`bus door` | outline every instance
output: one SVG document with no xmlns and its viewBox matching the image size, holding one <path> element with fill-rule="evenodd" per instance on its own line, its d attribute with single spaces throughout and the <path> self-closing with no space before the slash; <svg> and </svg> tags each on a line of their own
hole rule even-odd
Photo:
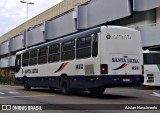
<svg viewBox="0 0 160 113">
<path fill-rule="evenodd" d="M 15 66 L 15 72 L 18 73 L 21 68 L 21 55 L 16 55 Z"/>
</svg>

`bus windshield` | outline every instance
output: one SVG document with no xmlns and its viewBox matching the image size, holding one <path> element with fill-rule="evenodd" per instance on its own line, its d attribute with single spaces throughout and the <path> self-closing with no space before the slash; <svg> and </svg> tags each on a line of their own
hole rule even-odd
<svg viewBox="0 0 160 113">
<path fill-rule="evenodd" d="M 144 64 L 160 64 L 160 54 L 158 53 L 143 53 Z"/>
</svg>

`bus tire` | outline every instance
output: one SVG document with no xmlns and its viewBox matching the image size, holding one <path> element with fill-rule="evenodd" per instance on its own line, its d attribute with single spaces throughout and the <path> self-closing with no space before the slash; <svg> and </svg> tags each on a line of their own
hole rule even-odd
<svg viewBox="0 0 160 113">
<path fill-rule="evenodd" d="M 70 82 L 67 76 L 63 76 L 60 81 L 60 85 L 61 93 L 66 95 L 69 94 L 70 94 L 70 88 L 71 90 L 70 86 Z"/>
<path fill-rule="evenodd" d="M 31 90 L 31 86 L 28 86 L 27 78 L 25 78 L 24 81 L 24 89 L 27 90 Z"/>
<path fill-rule="evenodd" d="M 99 95 L 104 93 L 105 89 L 105 87 L 99 87 L 97 88 L 93 88 L 89 89 L 90 93 L 94 95 Z"/>
</svg>

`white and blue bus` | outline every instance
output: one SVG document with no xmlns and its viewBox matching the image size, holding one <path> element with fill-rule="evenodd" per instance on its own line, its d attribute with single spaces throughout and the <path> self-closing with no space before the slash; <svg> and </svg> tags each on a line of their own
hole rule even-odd
<svg viewBox="0 0 160 113">
<path fill-rule="evenodd" d="M 38 45 L 16 53 L 16 75 L 15 73 L 16 84 L 23 85 L 26 90 L 28 90 L 32 87 L 48 87 L 52 89 L 59 88 L 63 94 L 67 94 L 74 89 L 84 89 L 89 91 L 94 94 L 100 94 L 104 92 L 106 87 L 119 86 L 125 86 L 140 85 L 144 80 L 142 71 L 143 63 L 142 47 L 141 42 L 140 32 L 134 29 L 117 26 L 102 26 L 95 28 L 77 33 L 58 39 Z"/>
<path fill-rule="evenodd" d="M 153 86 L 160 86 L 160 51 L 155 51 L 145 50 L 147 51 L 143 51 L 144 63 L 144 85 Z"/>
</svg>

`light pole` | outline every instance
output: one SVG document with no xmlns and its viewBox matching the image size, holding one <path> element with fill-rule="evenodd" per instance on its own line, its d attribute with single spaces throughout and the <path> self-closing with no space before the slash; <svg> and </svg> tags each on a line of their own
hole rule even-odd
<svg viewBox="0 0 160 113">
<path fill-rule="evenodd" d="M 26 12 L 26 34 L 25 32 L 26 38 L 25 42 L 26 46 L 26 50 L 28 45 L 27 43 L 28 39 L 27 33 L 29 31 L 27 30 L 28 28 L 28 5 L 31 4 L 29 5 L 34 5 L 34 3 L 32 2 L 20 1 L 21 3 L 25 3 L 26 5 L 26 9 L 27 7 Z"/>
</svg>

